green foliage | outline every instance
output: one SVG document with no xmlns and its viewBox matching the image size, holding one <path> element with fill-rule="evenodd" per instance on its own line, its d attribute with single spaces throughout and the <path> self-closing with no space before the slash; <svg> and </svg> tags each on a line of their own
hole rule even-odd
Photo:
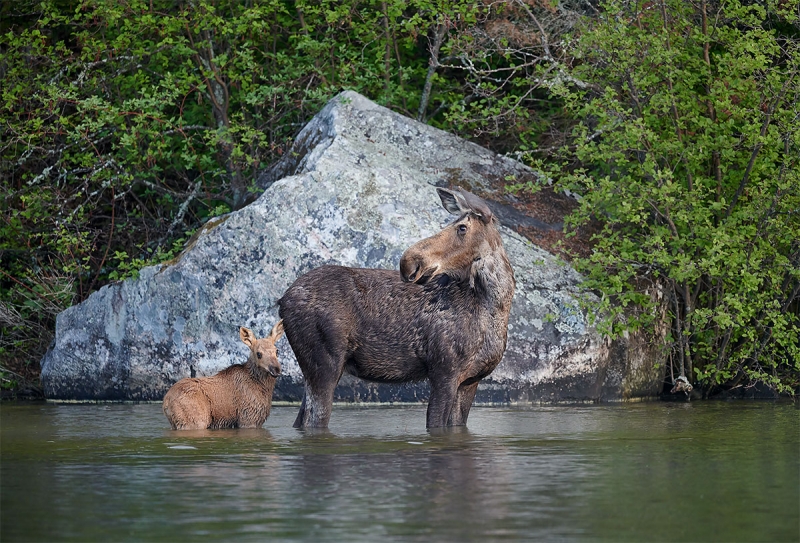
<svg viewBox="0 0 800 543">
<path fill-rule="evenodd" d="M 135 277 L 141 267 L 171 259 L 181 250 L 175 245 L 210 218 L 243 206 L 260 192 L 259 175 L 285 152 L 294 135 L 332 96 L 349 87 L 409 114 L 419 108 L 420 89 L 429 68 L 425 43 L 430 29 L 442 18 L 463 18 L 474 11 L 474 2 L 396 1 L 306 2 L 210 0 L 181 1 L 165 0 L 23 0 L 0 7 L 0 109 L 3 121 L 0 166 L 3 183 L 0 259 L 7 274 L 0 278 L 0 302 L 14 310 L 49 277 L 67 278 L 72 289 L 70 297 L 59 297 L 60 309 L 84 298 L 108 281 Z M 34 361 L 50 341 L 44 336 L 39 342 L 38 352 L 14 350 L 15 325 L 2 324 L 3 345 Z M 51 331 L 57 309 L 53 312 L 23 311 L 12 320 L 24 324 L 31 320 Z"/>
<path fill-rule="evenodd" d="M 578 120 L 564 162 L 556 170 L 561 186 L 582 194 L 581 206 L 570 224 L 577 226 L 595 218 L 604 224 L 591 257 L 575 261 L 602 298 L 598 312 L 610 316 L 602 324 L 608 334 L 654 324 L 659 293 L 671 316 L 672 370 L 702 385 L 707 393 L 760 381 L 782 392 L 792 392 L 800 383 L 800 320 L 797 315 L 800 286 L 800 62 L 797 2 L 744 3 L 736 1 L 697 3 L 667 0 L 655 3 L 614 0 L 605 3 L 602 15 L 579 34 L 574 43 L 573 84 L 554 88 L 569 114 Z"/>
<path fill-rule="evenodd" d="M 554 77 L 561 72 L 564 61 L 563 38 L 579 18 L 582 9 L 591 9 L 590 3 L 567 1 L 560 2 L 528 2 L 510 1 L 486 2 L 461 24 L 454 24 L 453 36 L 442 48 L 441 66 L 446 69 L 438 80 L 438 117 L 432 116 L 431 122 L 497 151 L 517 156 L 527 155 L 558 143 L 552 139 L 554 126 L 559 122 L 561 107 L 559 99 L 547 91 Z"/>
<path fill-rule="evenodd" d="M 394 109 L 472 139 L 495 150 L 521 156 L 583 198 L 571 226 L 595 219 L 604 225 L 591 258 L 575 260 L 602 299 L 598 312 L 611 316 L 601 324 L 609 334 L 654 325 L 658 292 L 672 314 L 671 371 L 690 376 L 709 391 L 763 380 L 782 392 L 798 386 L 798 295 L 800 291 L 798 91 L 798 1 L 772 0 L 765 3 L 612 0 L 597 15 L 591 3 L 445 0 L 252 1 L 217 0 L 22 0 L 0 6 L 0 77 L 2 217 L 0 224 L 0 355 L 6 360 L 36 361 L 50 342 L 56 314 L 108 282 L 135 277 L 143 266 L 175 259 L 187 238 L 206 221 L 249 203 L 265 185 L 264 170 L 286 152 L 293 137 L 331 97 L 348 87 Z M 6 384 L 25 372 L 0 365 Z"/>
</svg>

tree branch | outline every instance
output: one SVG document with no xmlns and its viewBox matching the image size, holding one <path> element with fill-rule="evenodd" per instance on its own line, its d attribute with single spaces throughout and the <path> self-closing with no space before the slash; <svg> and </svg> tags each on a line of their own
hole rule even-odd
<svg viewBox="0 0 800 543">
<path fill-rule="evenodd" d="M 434 40 L 430 47 L 430 52 L 429 65 L 420 101 L 417 117 L 417 121 L 425 122 L 425 113 L 427 109 L 432 87 L 432 81 L 436 71 L 439 66 L 439 54 L 441 46 L 448 29 L 447 22 L 438 24 L 434 34 Z"/>
<path fill-rule="evenodd" d="M 730 216 L 734 208 L 742 194 L 748 182 L 757 157 L 763 145 L 763 141 L 759 141 L 755 146 L 751 154 L 750 159 L 734 196 L 726 212 L 726 219 Z M 766 113 L 765 118 L 760 131 L 760 137 L 763 139 L 766 135 L 772 116 L 788 90 L 790 83 L 794 80 L 796 73 L 793 73 L 785 82 L 781 90 L 770 105 Z"/>
</svg>

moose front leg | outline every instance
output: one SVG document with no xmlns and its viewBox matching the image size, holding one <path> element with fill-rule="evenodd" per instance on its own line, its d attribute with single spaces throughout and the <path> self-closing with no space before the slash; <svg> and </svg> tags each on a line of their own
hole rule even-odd
<svg viewBox="0 0 800 543">
<path fill-rule="evenodd" d="M 448 422 L 448 426 L 461 426 L 466 425 L 468 416 L 480 381 L 476 381 L 468 384 L 462 384 L 458 387 L 454 408 L 451 413 L 451 417 Z"/>
<path fill-rule="evenodd" d="M 454 410 L 457 396 L 457 384 L 449 382 L 441 383 L 437 383 L 431 382 L 431 391 L 427 411 L 427 417 L 426 428 L 439 428 L 449 426 L 453 410 Z"/>
</svg>

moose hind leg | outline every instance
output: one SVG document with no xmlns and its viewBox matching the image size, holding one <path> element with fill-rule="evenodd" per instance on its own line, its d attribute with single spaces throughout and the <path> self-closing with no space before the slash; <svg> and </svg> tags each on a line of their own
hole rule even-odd
<svg viewBox="0 0 800 543">
<path fill-rule="evenodd" d="M 295 428 L 327 428 L 330 420 L 335 389 L 342 374 L 343 361 L 338 364 L 328 356 L 324 362 L 316 366 L 317 371 L 306 376 L 305 392 L 300 411 L 294 425 Z"/>
<path fill-rule="evenodd" d="M 302 428 L 306 426 L 308 417 L 306 413 L 307 413 L 306 404 L 307 393 L 304 394 L 298 414 L 295 421 L 292 426 L 295 428 Z"/>
<path fill-rule="evenodd" d="M 346 335 L 337 324 L 336 320 L 324 314 L 316 314 L 314 322 L 305 330 L 305 334 L 298 337 L 290 336 L 287 328 L 287 335 L 305 379 L 305 392 L 300 411 L 294 424 L 294 428 L 327 428 L 330 419 L 334 392 L 343 371 L 347 347 Z"/>
<path fill-rule="evenodd" d="M 301 407 L 294 425 L 295 428 L 327 428 L 330 420 L 334 393 L 338 381 L 334 381 L 330 383 L 325 383 L 324 387 L 317 387 L 313 390 L 307 386 L 303 401 Z"/>
</svg>

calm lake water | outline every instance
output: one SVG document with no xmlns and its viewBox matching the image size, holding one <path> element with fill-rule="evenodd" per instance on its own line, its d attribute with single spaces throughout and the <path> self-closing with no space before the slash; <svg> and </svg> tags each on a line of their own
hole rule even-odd
<svg viewBox="0 0 800 543">
<path fill-rule="evenodd" d="M 789 403 L 699 402 L 689 404 L 646 403 L 642 404 L 514 408 L 474 407 L 466 430 L 429 433 L 425 428 L 425 407 L 335 407 L 329 433 L 292 430 L 296 407 L 277 407 L 261 430 L 171 432 L 159 404 L 117 405 L 0 404 L 0 539 L 4 541 L 446 541 L 800 541 L 800 411 Z"/>
</svg>

